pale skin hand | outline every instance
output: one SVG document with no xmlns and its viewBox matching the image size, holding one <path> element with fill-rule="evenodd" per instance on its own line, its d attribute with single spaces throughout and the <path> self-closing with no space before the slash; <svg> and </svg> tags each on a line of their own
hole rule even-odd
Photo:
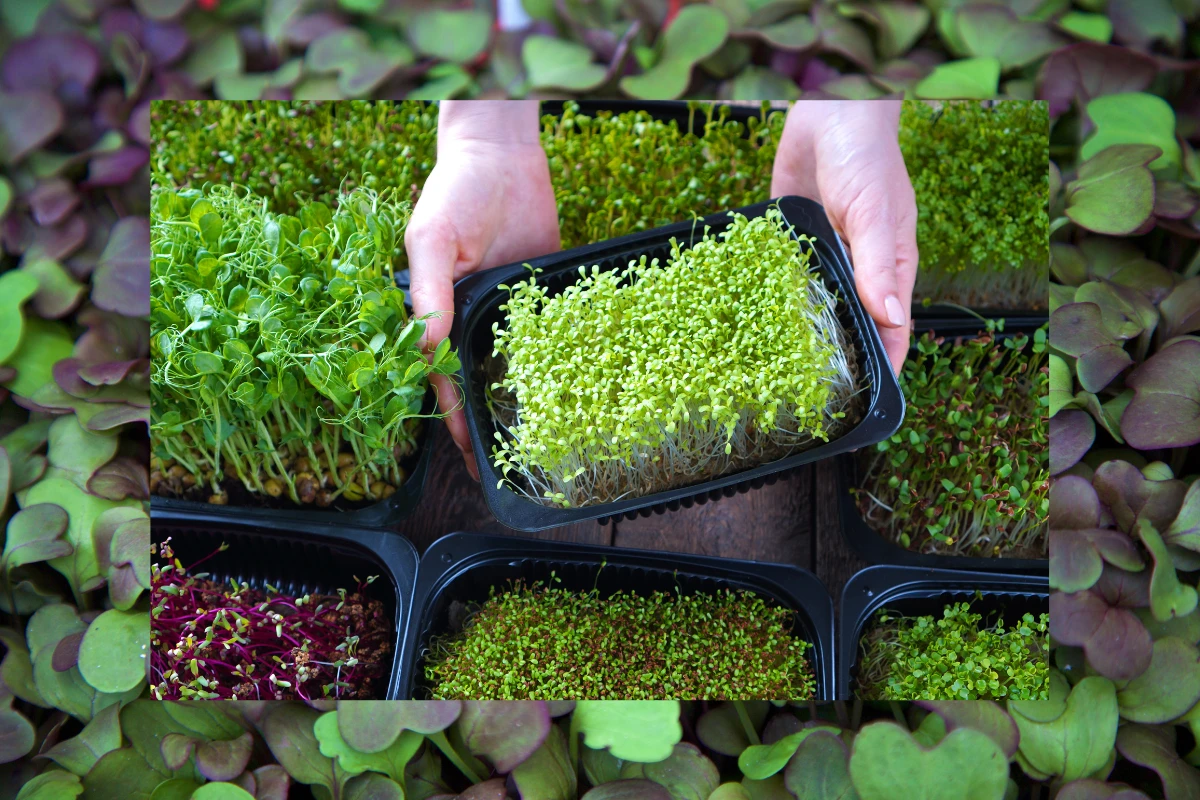
<svg viewBox="0 0 1200 800">
<path fill-rule="evenodd" d="M 917 215 L 914 194 L 898 144 L 900 102 L 799 101 L 789 111 L 774 164 L 771 196 L 800 195 L 821 202 L 837 232 L 847 241 L 852 254 L 857 290 L 867 311 L 876 322 L 894 370 L 899 374 L 909 347 L 911 320 L 911 300 L 917 267 L 916 225 Z"/>
<path fill-rule="evenodd" d="M 436 166 L 427 179 L 404 237 L 409 260 L 414 315 L 440 314 L 427 320 L 425 347 L 430 348 L 449 334 L 454 306 L 453 282 L 473 272 L 554 252 L 561 248 L 556 204 L 546 157 L 539 140 L 539 104 L 535 101 L 445 101 L 440 107 Z M 473 477 L 479 479 L 458 392 L 449 377 L 430 375 L 449 430 Z"/>
</svg>

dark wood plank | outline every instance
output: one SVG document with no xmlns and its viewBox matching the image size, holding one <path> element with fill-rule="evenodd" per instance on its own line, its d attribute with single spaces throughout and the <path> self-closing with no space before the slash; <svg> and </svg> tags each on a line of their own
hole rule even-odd
<svg viewBox="0 0 1200 800">
<path fill-rule="evenodd" d="M 687 509 L 617 523 L 613 543 L 620 546 L 795 564 L 807 568 L 812 567 L 812 468 L 805 467 L 769 486 Z"/>
<path fill-rule="evenodd" d="M 591 544 L 612 544 L 612 526 L 593 523 L 582 523 L 535 533 L 519 533 L 502 525 L 488 510 L 480 487 L 470 476 L 459 452 L 441 426 L 436 426 L 434 449 L 422 499 L 416 510 L 398 525 L 397 530 L 411 540 L 421 552 L 443 535 L 457 531 L 494 533 Z"/>
<path fill-rule="evenodd" d="M 868 565 L 852 549 L 840 531 L 840 517 L 837 493 L 839 489 L 836 468 L 831 461 L 827 468 L 818 467 L 815 471 L 815 495 L 818 500 L 814 504 L 816 539 L 815 537 L 814 571 L 827 586 L 834 598 L 835 614 L 839 611 L 841 593 L 845 584 L 854 573 Z"/>
</svg>

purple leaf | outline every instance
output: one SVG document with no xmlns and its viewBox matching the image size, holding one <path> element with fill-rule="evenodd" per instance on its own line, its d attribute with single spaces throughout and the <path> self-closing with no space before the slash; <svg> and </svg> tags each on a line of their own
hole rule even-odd
<svg viewBox="0 0 1200 800">
<path fill-rule="evenodd" d="M 1158 529 L 1165 529 L 1177 515 L 1183 501 L 1185 485 L 1181 480 L 1151 480 L 1146 478 L 1138 468 L 1126 461 L 1113 460 L 1105 462 L 1098 467 L 1093 478 L 1093 484 L 1102 503 L 1109 508 L 1117 525 L 1127 533 L 1132 532 L 1138 519 L 1145 518 Z"/>
<path fill-rule="evenodd" d="M 41 147 L 59 133 L 65 121 L 62 107 L 55 95 L 42 91 L 16 93 L 0 92 L 0 160 L 7 164 L 16 164 Z"/>
<path fill-rule="evenodd" d="M 1158 72 L 1158 65 L 1152 57 L 1122 47 L 1096 43 L 1079 43 L 1061 49 L 1049 55 L 1039 71 L 1039 98 L 1049 101 L 1051 116 L 1057 116 L 1068 110 L 1073 101 L 1082 110 L 1091 99 L 1102 95 L 1142 91 L 1148 87 Z"/>
<path fill-rule="evenodd" d="M 160 743 L 160 754 L 167 767 L 172 770 L 179 770 L 188 762 L 195 750 L 196 740 L 186 735 L 178 733 L 168 733 L 162 736 Z"/>
<path fill-rule="evenodd" d="M 459 716 L 462 706 L 460 701 L 411 701 L 403 703 L 358 700 L 354 701 L 339 701 L 337 720 L 339 732 L 347 744 L 362 753 L 379 753 L 389 748 L 404 729 L 423 734 L 436 733 L 450 726 Z"/>
<path fill-rule="evenodd" d="M 1163 41 L 1174 47 L 1178 46 L 1183 35 L 1184 25 L 1183 19 L 1176 13 L 1169 0 L 1109 0 L 1107 11 L 1113 27 L 1115 38 L 1138 49 L 1148 49 L 1154 42 Z"/>
<path fill-rule="evenodd" d="M 0 68 L 5 88 L 11 91 L 35 90 L 56 93 L 71 105 L 84 105 L 87 101 L 87 96 L 100 71 L 101 61 L 99 52 L 88 38 L 76 34 L 36 35 L 10 44 Z"/>
<path fill-rule="evenodd" d="M 627 779 L 607 782 L 588 791 L 580 800 L 672 800 L 672 795 L 662 786 L 652 781 L 640 779 Z"/>
<path fill-rule="evenodd" d="M 81 184 L 85 188 L 91 188 L 120 185 L 129 182 L 137 172 L 147 164 L 149 156 L 148 151 L 142 147 L 134 145 L 128 145 L 115 151 L 101 154 L 92 158 L 89 164 L 88 179 Z"/>
<path fill-rule="evenodd" d="M 1100 306 L 1095 303 L 1072 303 L 1059 307 L 1050 317 L 1050 342 L 1054 348 L 1077 359 L 1076 370 L 1082 387 L 1087 391 L 1095 393 L 1106 387 L 1116 376 L 1134 361 L 1104 326 Z"/>
<path fill-rule="evenodd" d="M 506 787 L 506 782 L 504 778 L 495 778 L 469 787 L 455 798 L 455 800 L 508 800 L 510 796 Z"/>
<path fill-rule="evenodd" d="M 37 293 L 33 299 L 33 305 L 40 316 L 49 319 L 61 319 L 74 310 L 84 296 L 87 287 L 78 281 L 57 261 L 44 258 L 30 257 L 31 253 L 26 256 L 21 269 L 37 279 L 39 286 Z"/>
<path fill-rule="evenodd" d="M 149 315 L 149 219 L 142 217 L 127 217 L 117 222 L 111 231 L 109 240 L 99 260 L 93 279 L 92 301 L 101 309 L 133 317 L 141 317 Z"/>
<path fill-rule="evenodd" d="M 1160 303 L 1159 310 L 1165 323 L 1162 335 L 1165 341 L 1182 334 L 1200 330 L 1200 275 L 1186 280 L 1176 285 Z"/>
<path fill-rule="evenodd" d="M 56 225 L 78 206 L 80 199 L 71 183 L 61 178 L 51 178 L 40 182 L 27 197 L 34 221 L 40 226 Z"/>
<path fill-rule="evenodd" d="M 1056 475 L 1074 466 L 1090 448 L 1095 438 L 1095 424 L 1092 418 L 1086 411 L 1071 409 L 1060 412 L 1050 419 L 1050 475 Z"/>
<path fill-rule="evenodd" d="M 1200 796 L 1200 772 L 1177 754 L 1175 727 L 1167 725 L 1149 725 L 1126 723 L 1119 728 L 1116 743 L 1117 750 L 1128 761 L 1154 771 L 1162 781 L 1164 797 L 1174 800 L 1178 798 L 1192 798 Z"/>
<path fill-rule="evenodd" d="M 1053 529 L 1078 529 L 1100 527 L 1100 502 L 1095 490 L 1089 481 L 1079 476 L 1069 475 L 1058 478 L 1051 484 L 1050 493 L 1049 527 Z"/>
<path fill-rule="evenodd" d="M 1083 530 L 1051 530 L 1049 543 L 1050 555 L 1050 580 L 1053 587 L 1066 592 L 1078 592 L 1092 587 L 1102 574 L 1104 561 L 1126 570 L 1136 572 L 1144 568 L 1144 563 L 1135 544 L 1127 535 L 1119 531 L 1104 529 L 1087 529 Z"/>
<path fill-rule="evenodd" d="M 1056 592 L 1050 596 L 1050 631 L 1052 638 L 1061 644 L 1083 647 L 1088 663 L 1099 673 L 1114 680 L 1131 680 L 1149 668 L 1152 652 L 1152 639 L 1139 619 L 1119 597 L 1116 604 L 1105 596 L 1103 583 L 1111 570 L 1106 568 L 1105 573 L 1092 589 L 1071 594 Z M 1145 582 L 1146 588 L 1145 606 L 1148 602 L 1148 575 Z"/>
<path fill-rule="evenodd" d="M 203 742 L 196 749 L 196 758 L 197 770 L 208 779 L 214 781 L 229 781 L 243 772 L 249 762 L 254 743 L 254 736 L 248 730 L 235 739 Z"/>
<path fill-rule="evenodd" d="M 545 703 L 541 701 L 469 701 L 464 703 L 458 722 L 463 741 L 472 754 L 488 758 L 499 773 L 508 773 L 540 747 L 547 737 L 551 723 Z"/>
<path fill-rule="evenodd" d="M 88 430 L 100 432 L 110 430 L 119 426 L 135 422 L 142 422 L 149 425 L 149 413 L 147 408 L 128 405 L 118 405 L 99 413 L 90 418 L 86 426 Z"/>
<path fill-rule="evenodd" d="M 52 667 L 55 672 L 67 672 L 78 664 L 80 646 L 85 632 L 77 631 L 62 638 L 57 644 L 52 654 Z"/>
<path fill-rule="evenodd" d="M 1055 795 L 1055 800 L 1151 800 L 1142 792 L 1122 784 L 1113 784 L 1089 778 L 1073 781 L 1064 785 L 1060 791 Z"/>
<path fill-rule="evenodd" d="M 1188 187 L 1177 181 L 1157 180 L 1155 190 L 1154 214 L 1158 217 L 1170 219 L 1185 219 L 1191 216 L 1200 206 L 1200 200 Z"/>
<path fill-rule="evenodd" d="M 1019 740 L 1019 732 L 1015 722 L 999 705 L 990 701 L 926 701 L 916 701 L 916 705 L 923 707 L 941 717 L 945 721 L 947 733 L 958 728 L 969 728 L 982 732 L 994 741 L 1008 757 L 1012 758 L 1017 751 Z"/>
<path fill-rule="evenodd" d="M 286 771 L 278 765 L 273 764 L 254 769 L 253 774 L 256 785 L 255 800 L 287 800 L 290 784 L 290 778 Z"/>
<path fill-rule="evenodd" d="M 1127 376 L 1125 384 L 1136 392 L 1121 418 L 1121 432 L 1129 445 L 1140 450 L 1190 446 L 1200 442 L 1200 341 L 1181 340 L 1159 351 Z"/>
<path fill-rule="evenodd" d="M 133 140 L 149 148 L 151 143 L 150 115 L 151 109 L 149 101 L 145 101 L 134 108 L 130 115 L 126 129 Z"/>
<path fill-rule="evenodd" d="M 149 500 L 149 486 L 146 465 L 139 460 L 126 456 L 119 456 L 98 469 L 87 482 L 87 488 L 90 493 L 110 500 L 117 501 L 130 497 Z"/>
</svg>

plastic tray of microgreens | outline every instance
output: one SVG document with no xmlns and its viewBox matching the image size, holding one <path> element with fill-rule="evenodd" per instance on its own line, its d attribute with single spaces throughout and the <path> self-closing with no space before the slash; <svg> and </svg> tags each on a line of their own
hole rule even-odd
<svg viewBox="0 0 1200 800">
<path fill-rule="evenodd" d="M 855 454 L 848 454 L 839 459 L 838 472 L 841 527 L 850 544 L 862 558 L 873 564 L 888 564 L 950 569 L 993 570 L 1047 574 L 1049 567 L 1048 557 L 1025 557 L 1019 553 L 982 556 L 928 553 L 906 548 L 874 528 L 863 516 L 854 488 L 866 491 L 860 483 L 866 469 L 863 460 L 877 458 L 876 448 L 870 448 Z M 1000 324 L 1003 329 L 991 334 L 998 347 L 1020 335 L 1029 338 L 1023 352 L 1029 354 L 1043 326 L 1026 322 L 1011 323 L 1004 319 Z M 984 323 L 974 319 L 974 325 L 946 331 L 945 327 L 933 332 L 948 342 L 956 343 L 974 339 L 985 334 L 981 329 Z M 1023 537 L 1046 540 L 1046 525 L 1032 527 Z M 912 481 L 915 467 L 904 466 L 896 473 L 900 479 Z M 1006 520 L 1015 520 L 1017 513 L 1031 515 L 1033 511 L 1023 510 L 1015 513 L 1000 512 Z M 932 469 L 932 456 L 915 456 L 924 460 L 920 466 Z M 917 534 L 923 526 L 914 523 L 906 533 L 911 537 Z M 913 424 L 914 408 L 909 405 L 909 422 Z M 947 534 L 961 537 L 962 531 L 955 529 Z M 969 426 L 970 431 L 986 430 L 978 426 Z M 980 481 L 980 490 L 987 490 L 986 481 Z M 915 347 L 910 353 L 910 359 L 917 355 Z M 923 500 L 934 502 L 935 497 L 927 496 Z M 932 488 L 940 494 L 944 486 Z M 1006 497 L 1000 501 L 1015 502 Z M 978 450 L 973 444 L 965 446 Z M 1010 358 L 1006 352 L 1001 358 Z M 892 469 L 885 464 L 882 469 Z"/>
<path fill-rule="evenodd" d="M 371 642 L 383 668 L 366 663 L 327 669 L 304 682 L 296 681 L 297 662 L 292 641 L 278 650 L 282 662 L 263 650 L 257 676 L 272 663 L 274 671 L 296 691 L 307 690 L 306 697 L 322 699 L 363 692 L 375 699 L 401 699 L 403 652 L 419 557 L 409 540 L 382 531 L 349 526 L 308 525 L 281 520 L 234 521 L 223 515 L 179 513 L 156 510 L 152 514 L 153 541 L 158 548 L 168 538 L 176 562 L 191 576 L 228 587 L 226 598 L 244 584 L 250 591 L 265 594 L 262 605 L 247 606 L 246 588 L 225 606 L 231 609 L 248 606 L 247 618 L 268 612 L 281 614 L 279 636 L 294 635 L 290 621 L 305 617 L 303 630 L 320 631 L 320 644 L 348 661 L 356 655 L 335 642 L 347 641 L 342 617 L 330 619 L 327 614 L 337 611 L 342 593 L 359 593 L 365 614 L 349 608 L 355 618 L 381 614 L 391 633 L 385 641 L 377 637 Z M 202 595 L 208 613 L 215 613 L 223 599 L 209 592 Z M 295 612 L 294 600 L 307 597 L 303 616 Z M 377 674 L 368 690 L 356 676 Z M 239 694 L 237 699 L 274 699 L 256 694 Z M 154 601 L 157 606 L 166 598 L 156 585 Z M 223 626 L 214 626 L 214 640 L 223 640 Z M 198 624 L 201 640 L 211 619 Z M 168 630 L 166 622 L 155 624 L 154 630 Z M 314 627 L 313 617 L 326 618 Z M 154 675 L 150 683 L 158 683 L 161 675 Z M 325 685 L 338 687 L 326 693 Z M 178 584 L 178 577 L 164 583 Z M 368 642 L 360 639 L 364 652 Z M 227 685 L 219 695 L 228 695 Z"/>
<path fill-rule="evenodd" d="M 837 697 L 844 700 L 853 696 L 858 679 L 858 668 L 862 638 L 872 625 L 878 612 L 883 609 L 908 617 L 931 616 L 940 621 L 947 604 L 968 603 L 972 613 L 980 613 L 986 622 L 994 622 L 1002 618 L 1007 626 L 1015 624 L 1028 612 L 1036 616 L 1049 611 L 1049 575 L 963 571 L 906 566 L 877 565 L 860 570 L 844 585 L 838 618 Z"/>
<path fill-rule="evenodd" d="M 703 135 L 709 106 L 712 107 L 713 119 L 723 119 L 746 124 L 752 119 L 762 120 L 764 116 L 763 104 L 737 104 L 697 101 L 630 101 L 608 100 L 577 100 L 573 101 L 542 101 L 541 113 L 560 117 L 567 102 L 577 105 L 580 113 L 592 117 L 600 113 L 608 112 L 617 115 L 629 112 L 645 112 L 655 119 L 665 122 L 674 122 L 681 132 Z M 767 112 L 782 110 L 768 107 Z"/>
<path fill-rule="evenodd" d="M 430 697 L 431 685 L 426 675 L 429 654 L 447 638 L 460 633 L 493 592 L 498 596 L 518 583 L 528 588 L 540 582 L 546 587 L 580 594 L 595 591 L 602 603 L 617 593 L 635 593 L 644 598 L 655 592 L 679 596 L 713 595 L 724 591 L 752 593 L 770 608 L 793 612 L 789 634 L 809 644 L 804 653 L 815 682 L 815 700 L 832 699 L 834 687 L 833 603 L 827 589 L 815 575 L 796 566 L 606 546 L 596 546 L 475 533 L 453 533 L 438 540 L 423 554 L 416 589 L 422 603 L 414 608 L 409 623 L 408 652 L 402 684 L 412 698 Z M 562 650 L 580 619 L 560 619 L 562 630 L 541 643 L 551 651 Z M 614 664 L 616 674 L 626 676 L 639 665 Z M 520 658 L 533 653 L 537 642 L 520 643 Z M 529 635 L 529 626 L 510 632 L 520 637 Z M 689 637 L 705 633 L 699 627 L 686 631 Z M 730 675 L 737 669 L 720 660 Z M 721 625 L 715 622 L 712 629 L 720 635 Z M 738 657 L 733 658 L 739 668 L 746 664 Z"/>
<path fill-rule="evenodd" d="M 453 340 L 459 349 L 467 421 L 487 506 L 502 524 L 530 532 L 591 519 L 645 516 L 757 488 L 802 465 L 875 444 L 898 430 L 904 415 L 904 401 L 875 326 L 857 297 L 850 263 L 820 204 L 804 198 L 788 197 L 735 210 L 752 223 L 777 206 L 782 215 L 776 245 L 796 248 L 796 270 L 772 285 L 789 287 L 803 280 L 807 299 L 780 292 L 769 296 L 777 315 L 797 307 L 811 336 L 798 335 L 797 349 L 772 354 L 776 364 L 754 357 L 731 365 L 749 382 L 762 381 L 763 393 L 785 384 L 808 393 L 800 401 L 765 423 L 762 409 L 732 411 L 734 402 L 761 403 L 758 393 L 727 401 L 719 422 L 705 411 L 723 399 L 715 383 L 730 378 L 701 364 L 686 366 L 687 400 L 651 379 L 641 364 L 623 363 L 638 318 L 599 322 L 609 330 L 581 330 L 573 311 L 559 328 L 571 347 L 590 348 L 591 355 L 566 354 L 574 364 L 597 362 L 606 372 L 589 390 L 569 377 L 550 387 L 554 418 L 562 408 L 579 415 L 583 402 L 604 410 L 637 377 L 676 420 L 664 426 L 661 407 L 652 412 L 659 416 L 625 438 L 639 447 L 662 431 L 665 441 L 636 451 L 637 465 L 592 432 L 593 413 L 587 410 L 555 446 L 571 448 L 583 443 L 603 458 L 578 457 L 574 449 L 539 474 L 512 470 L 513 448 L 536 452 L 514 438 L 512 421 L 521 391 L 499 398 L 496 392 L 512 363 L 496 357 L 497 332 L 512 321 L 510 286 L 537 274 L 535 290 L 550 298 L 577 291 L 583 269 L 594 286 L 597 279 L 631 288 L 647 278 L 630 281 L 627 265 L 636 260 L 665 262 L 653 293 L 674 281 L 671 271 L 708 233 L 713 239 L 736 223 L 729 211 L 474 274 L 457 283 Z M 779 340 L 802 328 L 791 325 L 774 337 L 758 333 L 764 316 L 735 320 L 743 304 L 722 306 L 726 318 L 712 318 L 700 307 L 660 310 L 659 323 L 673 326 L 687 319 L 723 327 L 718 335 L 729 341 L 719 356 L 732 352 L 741 336 L 752 337 L 757 352 L 782 349 Z M 529 366 L 535 376 L 561 371 L 540 355 Z M 728 272 L 724 251 L 707 250 L 702 258 Z M 692 279 L 702 296 L 712 299 L 707 279 Z M 711 382 L 708 394 L 694 388 L 701 379 Z M 679 341 L 693 341 L 702 331 L 680 334 Z M 785 373 L 779 361 L 801 365 Z M 525 320 L 540 327 L 544 313 Z M 820 435 L 812 434 L 813 419 L 824 428 Z M 564 488 L 584 498 L 566 498 Z M 743 299 L 758 289 L 745 286 Z M 507 454 L 497 467 L 497 450 Z M 645 303 L 665 304 L 652 295 Z M 730 456 L 735 438 L 740 450 Z"/>
</svg>

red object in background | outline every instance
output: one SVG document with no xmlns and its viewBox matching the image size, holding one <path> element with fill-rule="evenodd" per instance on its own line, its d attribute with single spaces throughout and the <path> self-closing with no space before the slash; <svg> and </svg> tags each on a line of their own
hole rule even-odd
<svg viewBox="0 0 1200 800">
<path fill-rule="evenodd" d="M 663 26 L 664 29 L 670 25 L 682 7 L 682 0 L 668 0 L 668 7 Z"/>
<path fill-rule="evenodd" d="M 217 6 L 220 0 L 197 0 L 198 6 L 202 9 L 208 11 L 214 10 Z"/>
</svg>

